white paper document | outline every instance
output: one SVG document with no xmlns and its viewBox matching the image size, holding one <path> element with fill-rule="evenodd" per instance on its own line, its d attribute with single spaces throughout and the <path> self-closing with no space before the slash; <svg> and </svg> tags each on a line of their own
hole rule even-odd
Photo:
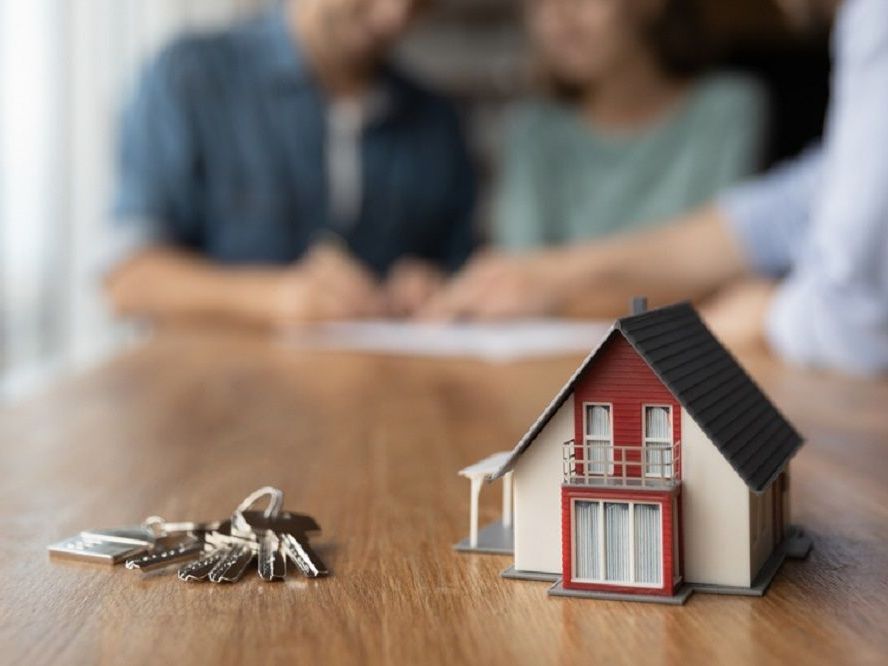
<svg viewBox="0 0 888 666">
<path fill-rule="evenodd" d="M 550 319 L 516 321 L 505 323 L 457 323 L 449 324 L 383 321 L 342 322 L 312 325 L 291 330 L 286 335 L 287 344 L 301 348 L 429 357 L 458 357 L 500 362 L 551 356 L 584 354 L 596 347 L 611 325 L 605 322 Z"/>
</svg>

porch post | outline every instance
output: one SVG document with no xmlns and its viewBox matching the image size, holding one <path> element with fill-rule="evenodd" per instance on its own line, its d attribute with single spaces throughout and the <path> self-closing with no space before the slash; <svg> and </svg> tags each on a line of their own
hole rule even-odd
<svg viewBox="0 0 888 666">
<path fill-rule="evenodd" d="M 502 500 L 503 504 L 502 511 L 502 524 L 504 528 L 509 528 L 512 524 L 512 472 L 507 472 L 502 479 L 503 486 L 502 493 Z"/>
<path fill-rule="evenodd" d="M 478 544 L 478 529 L 479 497 L 481 489 L 482 476 L 473 475 L 470 479 L 471 487 L 470 491 L 471 495 L 470 508 L 470 547 L 476 548 Z"/>
<path fill-rule="evenodd" d="M 470 533 L 467 540 L 463 540 L 462 544 L 469 543 L 458 548 L 462 550 L 477 550 L 479 542 L 479 498 L 483 482 L 490 479 L 501 468 L 505 465 L 510 456 L 510 452 L 499 452 L 490 456 L 459 471 L 459 475 L 470 480 Z M 503 499 L 504 517 L 504 522 L 510 525 L 512 518 L 512 500 L 511 473 L 506 474 L 509 485 L 504 491 Z"/>
</svg>

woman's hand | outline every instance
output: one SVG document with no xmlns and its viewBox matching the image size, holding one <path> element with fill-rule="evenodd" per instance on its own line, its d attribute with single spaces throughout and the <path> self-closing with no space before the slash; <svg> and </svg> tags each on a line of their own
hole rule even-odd
<svg viewBox="0 0 888 666">
<path fill-rule="evenodd" d="M 485 251 L 475 256 L 464 269 L 417 313 L 420 318 L 432 320 L 475 319 L 498 319 L 553 315 L 563 306 L 566 295 L 566 280 L 559 268 L 556 252 L 541 252 L 521 255 L 507 254 L 491 251 Z"/>
<path fill-rule="evenodd" d="M 733 350 L 741 351 L 763 346 L 765 341 L 764 334 L 766 318 L 777 286 L 774 282 L 760 279 L 747 279 L 727 286 L 703 304 L 701 308 L 701 315 L 707 324 L 726 346 Z"/>
</svg>

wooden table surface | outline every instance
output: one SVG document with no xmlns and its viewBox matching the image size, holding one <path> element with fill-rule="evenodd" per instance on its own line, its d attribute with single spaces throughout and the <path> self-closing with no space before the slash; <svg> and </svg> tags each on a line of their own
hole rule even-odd
<svg viewBox="0 0 888 666">
<path fill-rule="evenodd" d="M 810 559 L 786 564 L 763 599 L 694 595 L 684 607 L 546 597 L 547 584 L 503 580 L 498 576 L 510 557 L 456 555 L 450 546 L 468 531 L 468 483 L 455 472 L 489 453 L 510 448 L 573 369 L 578 359 L 570 358 L 503 365 L 302 352 L 244 335 L 177 334 L 159 338 L 98 370 L 0 414 L 0 662 L 13 664 L 66 663 L 475 663 L 887 663 L 888 634 L 888 384 L 803 373 L 758 356 L 743 361 L 809 440 L 795 461 L 792 491 L 795 518 L 815 539 Z M 264 584 L 252 576 L 233 586 L 182 584 L 172 575 L 145 577 L 122 569 L 48 558 L 45 545 L 85 528 L 128 524 L 155 513 L 173 519 L 225 517 L 247 492 L 269 483 L 285 490 L 287 508 L 315 515 L 325 531 L 315 543 L 334 572 L 330 579 Z M 499 488 L 482 494 L 482 521 L 498 516 Z"/>
</svg>

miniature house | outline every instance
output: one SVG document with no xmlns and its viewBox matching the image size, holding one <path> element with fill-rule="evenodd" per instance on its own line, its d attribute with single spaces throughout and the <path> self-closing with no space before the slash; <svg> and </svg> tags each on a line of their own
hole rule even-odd
<svg viewBox="0 0 888 666">
<path fill-rule="evenodd" d="M 646 312 L 642 303 L 636 303 L 637 313 L 617 321 L 510 453 L 491 456 L 476 471 L 489 481 L 508 476 L 514 496 L 514 514 L 483 531 L 502 541 L 505 529 L 514 534 L 514 565 L 504 572 L 504 577 L 554 581 L 550 594 L 682 603 L 694 590 L 761 595 L 786 555 L 805 556 L 811 543 L 790 525 L 788 462 L 802 444 L 800 436 L 707 328 L 691 305 L 685 303 Z M 473 516 L 477 547 L 477 508 Z"/>
</svg>

